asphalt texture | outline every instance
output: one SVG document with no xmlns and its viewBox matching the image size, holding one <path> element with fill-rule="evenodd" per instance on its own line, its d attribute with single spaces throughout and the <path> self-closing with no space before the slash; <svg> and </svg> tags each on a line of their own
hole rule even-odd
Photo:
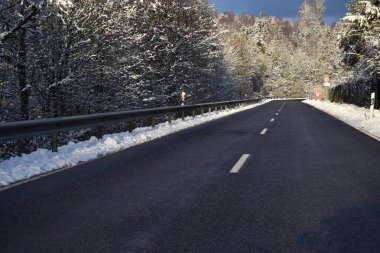
<svg viewBox="0 0 380 253">
<path fill-rule="evenodd" d="M 332 253 L 380 253 L 380 143 L 330 116 L 299 101 L 273 101 L 262 106 L 176 133 L 76 167 L 0 192 L 0 252 L 158 252 L 216 252 L 296 253 L 301 252 Z M 228 173 L 243 154 L 252 154 L 237 174 Z M 264 128 L 269 129 L 265 135 L 260 134 Z"/>
</svg>

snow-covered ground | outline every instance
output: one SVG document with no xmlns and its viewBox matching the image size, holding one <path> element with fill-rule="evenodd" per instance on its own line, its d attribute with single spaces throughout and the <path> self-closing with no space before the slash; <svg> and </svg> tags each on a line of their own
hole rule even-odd
<svg viewBox="0 0 380 253">
<path fill-rule="evenodd" d="M 375 109 L 374 113 L 374 118 L 370 120 L 370 110 L 366 108 L 358 107 L 354 105 L 342 104 L 312 100 L 305 100 L 304 103 L 308 104 L 333 116 L 348 124 L 357 129 L 379 140 L 380 140 L 380 111 Z"/>
<path fill-rule="evenodd" d="M 114 153 L 145 142 L 191 127 L 216 119 L 259 106 L 271 100 L 264 100 L 263 102 L 239 108 L 232 109 L 216 113 L 214 112 L 205 114 L 204 116 L 188 117 L 184 121 L 178 119 L 169 124 L 168 122 L 157 125 L 155 128 L 147 127 L 135 129 L 132 133 L 126 132 L 106 135 L 100 140 L 94 137 L 87 141 L 76 143 L 72 142 L 58 148 L 58 152 L 54 153 L 46 149 L 40 149 L 29 154 L 25 154 L 20 157 L 14 157 L 0 163 L 0 188 L 21 180 L 27 179 L 33 177 L 62 168 L 71 167 L 83 162 L 89 161 L 108 154 Z"/>
</svg>

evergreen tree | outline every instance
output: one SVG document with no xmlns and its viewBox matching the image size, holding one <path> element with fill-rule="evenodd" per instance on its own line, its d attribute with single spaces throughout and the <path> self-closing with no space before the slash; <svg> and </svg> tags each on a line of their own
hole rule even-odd
<svg viewBox="0 0 380 253">
<path fill-rule="evenodd" d="M 365 55 L 364 60 L 371 60 L 378 55 L 378 46 L 380 27 L 380 1 L 376 0 L 366 1 L 353 0 L 348 6 L 349 12 L 343 19 L 343 29 L 341 30 L 340 43 L 341 48 L 345 54 L 344 61 L 347 65 L 352 66 L 359 62 L 361 58 Z M 372 64 L 377 64 L 374 60 Z"/>
<path fill-rule="evenodd" d="M 309 31 L 310 25 L 312 22 L 313 10 L 308 0 L 304 0 L 304 1 L 300 7 L 299 13 L 300 17 L 300 29 L 303 33 L 307 34 L 311 31 Z"/>
<path fill-rule="evenodd" d="M 315 0 L 314 4 L 315 14 L 316 12 L 316 17 L 319 22 L 320 23 L 324 22 L 323 21 L 324 14 L 326 9 L 325 4 L 325 0 Z"/>
</svg>

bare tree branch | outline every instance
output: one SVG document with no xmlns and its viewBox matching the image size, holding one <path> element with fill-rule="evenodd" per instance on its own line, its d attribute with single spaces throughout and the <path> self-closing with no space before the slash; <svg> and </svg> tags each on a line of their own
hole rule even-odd
<svg viewBox="0 0 380 253">
<path fill-rule="evenodd" d="M 25 25 L 28 21 L 39 13 L 41 9 L 35 5 L 33 3 L 30 8 L 31 10 L 28 15 L 27 15 L 16 24 L 13 28 L 6 32 L 2 34 L 2 37 L 0 34 L 0 45 L 6 41 L 8 39 L 15 33 L 20 29 L 21 29 L 23 25 Z"/>
<path fill-rule="evenodd" d="M 2 9 L 0 9 L 0 13 L 13 7 L 15 5 L 8 5 L 10 6 L 5 7 Z"/>
</svg>

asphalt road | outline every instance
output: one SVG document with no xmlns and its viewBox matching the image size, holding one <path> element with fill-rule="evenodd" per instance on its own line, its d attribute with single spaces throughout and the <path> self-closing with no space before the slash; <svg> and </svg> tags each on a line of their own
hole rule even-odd
<svg viewBox="0 0 380 253">
<path fill-rule="evenodd" d="M 305 252 L 328 253 L 380 253 L 380 143 L 328 115 L 298 101 L 274 101 L 259 107 L 201 125 L 76 167 L 59 173 L 0 192 L 0 252 L 158 252 L 225 252 L 290 253 Z M 246 162 L 237 168 L 237 173 L 229 173 L 244 153 L 250 155 Z"/>
</svg>

